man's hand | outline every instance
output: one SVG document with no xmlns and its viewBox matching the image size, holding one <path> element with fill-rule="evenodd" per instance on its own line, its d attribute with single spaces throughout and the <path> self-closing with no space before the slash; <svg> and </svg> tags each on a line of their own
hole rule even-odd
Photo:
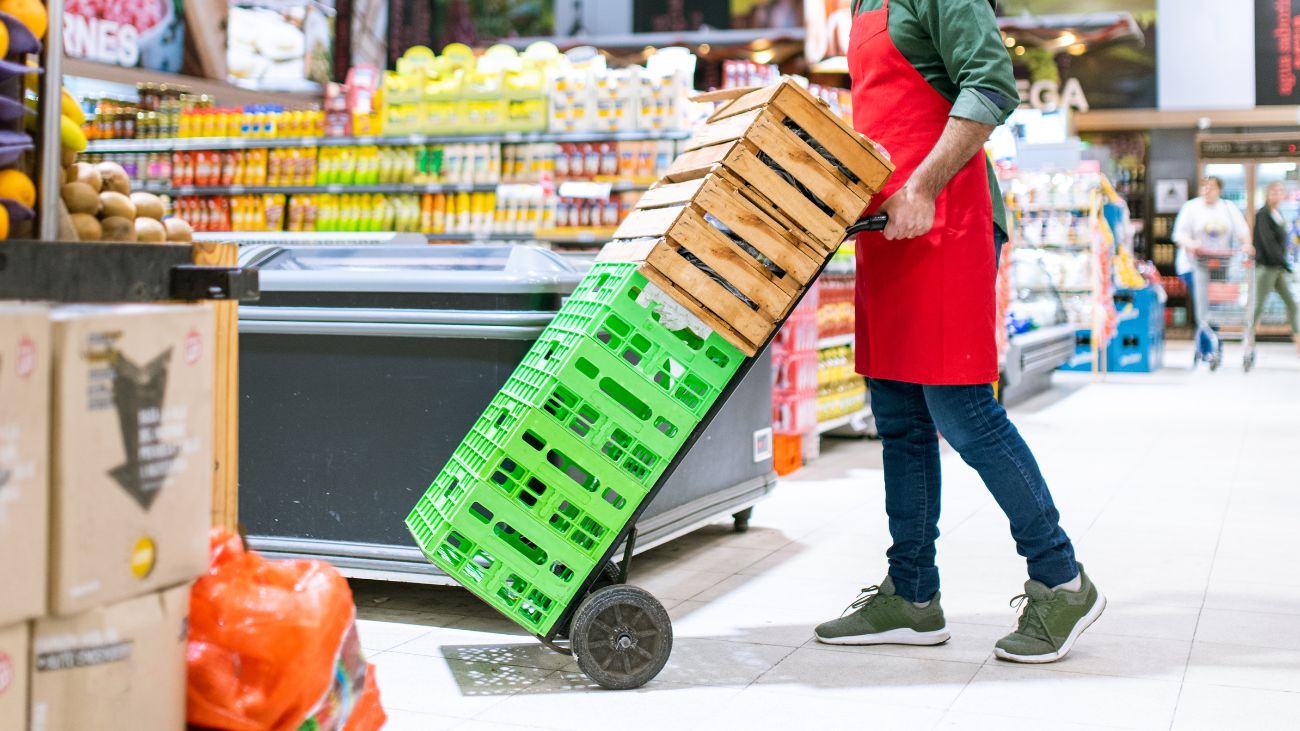
<svg viewBox="0 0 1300 731">
<path fill-rule="evenodd" d="M 919 237 L 929 233 L 933 226 L 935 214 L 935 198 L 906 184 L 883 204 L 878 212 L 888 214 L 889 220 L 884 232 L 884 237 L 889 240 L 908 239 Z"/>
<path fill-rule="evenodd" d="M 1243 247 L 1243 252 L 1247 258 L 1254 258 L 1256 255 L 1256 250 L 1254 246 L 1248 244 Z"/>
</svg>

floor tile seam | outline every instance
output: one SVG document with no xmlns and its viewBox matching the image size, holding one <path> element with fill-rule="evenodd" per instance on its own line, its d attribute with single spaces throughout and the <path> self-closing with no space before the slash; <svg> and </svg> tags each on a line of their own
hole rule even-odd
<svg viewBox="0 0 1300 731">
<path fill-rule="evenodd" d="M 1177 710 L 1181 703 L 1182 694 L 1186 684 L 1187 673 L 1191 666 L 1191 657 L 1209 593 L 1210 579 L 1213 573 L 1214 560 L 1212 560 L 1205 578 L 1204 584 L 1193 630 L 1193 640 L 1187 651 L 1187 655 L 1179 685 L 1179 689 L 1175 700 L 1174 713 L 1170 720 L 1169 729 L 1172 730 L 1177 717 Z M 1218 531 L 1215 538 L 1214 558 L 1216 560 L 1233 500 L 1232 492 L 1229 492 L 1223 508 L 1223 513 Z"/>
<path fill-rule="evenodd" d="M 750 681 L 746 688 L 752 687 L 758 683 L 765 676 L 792 656 L 796 652 L 805 646 L 801 646 L 793 648 L 768 668 Z"/>
</svg>

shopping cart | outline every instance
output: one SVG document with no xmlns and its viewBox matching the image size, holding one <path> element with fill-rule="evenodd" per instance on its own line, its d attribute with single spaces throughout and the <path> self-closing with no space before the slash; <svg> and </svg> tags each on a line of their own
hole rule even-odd
<svg viewBox="0 0 1300 731">
<path fill-rule="evenodd" d="M 1197 344 L 1196 360 L 1208 363 L 1211 371 L 1216 371 L 1223 363 L 1223 340 L 1243 340 L 1247 345 L 1247 354 L 1253 351 L 1250 323 L 1253 305 L 1252 267 L 1249 259 L 1240 249 L 1198 251 L 1198 261 L 1209 271 L 1204 292 L 1196 291 L 1194 297 L 1205 302 L 1204 307 L 1198 301 Z M 1195 289 L 1199 290 L 1202 283 L 1198 281 Z M 1204 318 L 1199 317 L 1200 312 L 1206 313 Z"/>
<path fill-rule="evenodd" d="M 710 378 L 718 394 L 665 466 L 653 459 L 672 434 L 659 426 L 629 435 L 600 415 L 603 395 L 560 383 L 548 400 L 542 393 L 549 416 L 541 417 L 526 430 L 517 429 L 518 399 L 508 383 L 463 444 L 481 464 L 498 465 L 492 479 L 503 490 L 484 491 L 458 501 L 443 498 L 464 493 L 469 471 L 457 471 L 455 455 L 407 521 L 427 555 L 459 582 L 555 652 L 573 656 L 582 672 L 605 689 L 633 689 L 651 681 L 665 666 L 673 645 L 672 621 L 660 602 L 646 590 L 627 584 L 637 539 L 637 521 L 757 360 L 741 355 L 734 371 L 709 361 L 679 359 L 687 368 Z M 621 324 L 598 331 L 589 362 L 577 358 L 578 370 L 603 368 L 608 359 L 629 358 L 641 332 L 636 328 L 655 326 L 629 308 L 627 294 L 646 284 L 631 268 L 631 277 L 601 288 L 585 279 L 555 319 L 573 322 L 586 304 L 604 296 Z M 562 523 L 563 541 L 550 534 L 528 537 L 511 524 L 523 506 L 554 500 L 561 495 L 549 527 Z M 565 444 L 591 443 L 591 437 L 601 444 L 600 455 L 610 459 L 589 472 L 564 456 Z M 521 433 L 520 442 L 504 445 L 513 450 L 529 447 L 546 456 L 526 465 L 516 461 L 520 451 L 507 451 L 493 435 Z M 507 565 L 481 547 L 503 545 L 536 566 Z M 847 228 L 848 237 L 885 228 L 887 215 L 870 216 Z M 588 490 L 564 493 L 550 475 L 572 477 Z M 539 341 L 519 369 L 524 372 L 553 346 Z M 628 465 L 639 461 L 642 491 L 628 477 Z M 691 375 L 660 373 L 674 383 L 689 382 Z M 575 576 L 571 565 L 591 565 L 585 576 Z M 756 352 L 761 354 L 780 330 L 778 326 Z M 613 345 L 617 355 L 606 355 L 601 348 Z M 701 348 L 707 353 L 716 333 Z M 556 596 L 572 597 L 557 606 Z M 618 296 L 600 293 L 617 288 Z M 568 397 L 556 401 L 562 388 Z M 651 358 L 633 358 L 650 365 Z"/>
</svg>

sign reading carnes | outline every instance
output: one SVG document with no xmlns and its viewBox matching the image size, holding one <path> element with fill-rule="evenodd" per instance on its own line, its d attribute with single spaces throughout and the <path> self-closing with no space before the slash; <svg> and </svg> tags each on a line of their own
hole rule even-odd
<svg viewBox="0 0 1300 731">
<path fill-rule="evenodd" d="M 1297 77 L 1300 69 L 1300 4 L 1295 0 L 1256 0 L 1255 26 L 1256 54 L 1256 105 L 1288 105 L 1300 103 L 1300 97 L 1297 93 Z"/>
</svg>

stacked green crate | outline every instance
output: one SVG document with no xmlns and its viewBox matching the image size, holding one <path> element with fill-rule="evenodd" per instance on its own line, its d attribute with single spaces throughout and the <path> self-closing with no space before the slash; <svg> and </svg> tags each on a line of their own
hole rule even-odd
<svg viewBox="0 0 1300 731">
<path fill-rule="evenodd" d="M 742 364 L 745 355 L 713 332 L 703 339 L 688 329 L 671 331 L 661 324 L 657 309 L 636 302 L 647 284 L 634 263 L 600 263 L 593 267 L 490 405 L 407 519 L 408 528 L 429 560 L 532 633 L 547 634 L 668 466 Z"/>
</svg>

